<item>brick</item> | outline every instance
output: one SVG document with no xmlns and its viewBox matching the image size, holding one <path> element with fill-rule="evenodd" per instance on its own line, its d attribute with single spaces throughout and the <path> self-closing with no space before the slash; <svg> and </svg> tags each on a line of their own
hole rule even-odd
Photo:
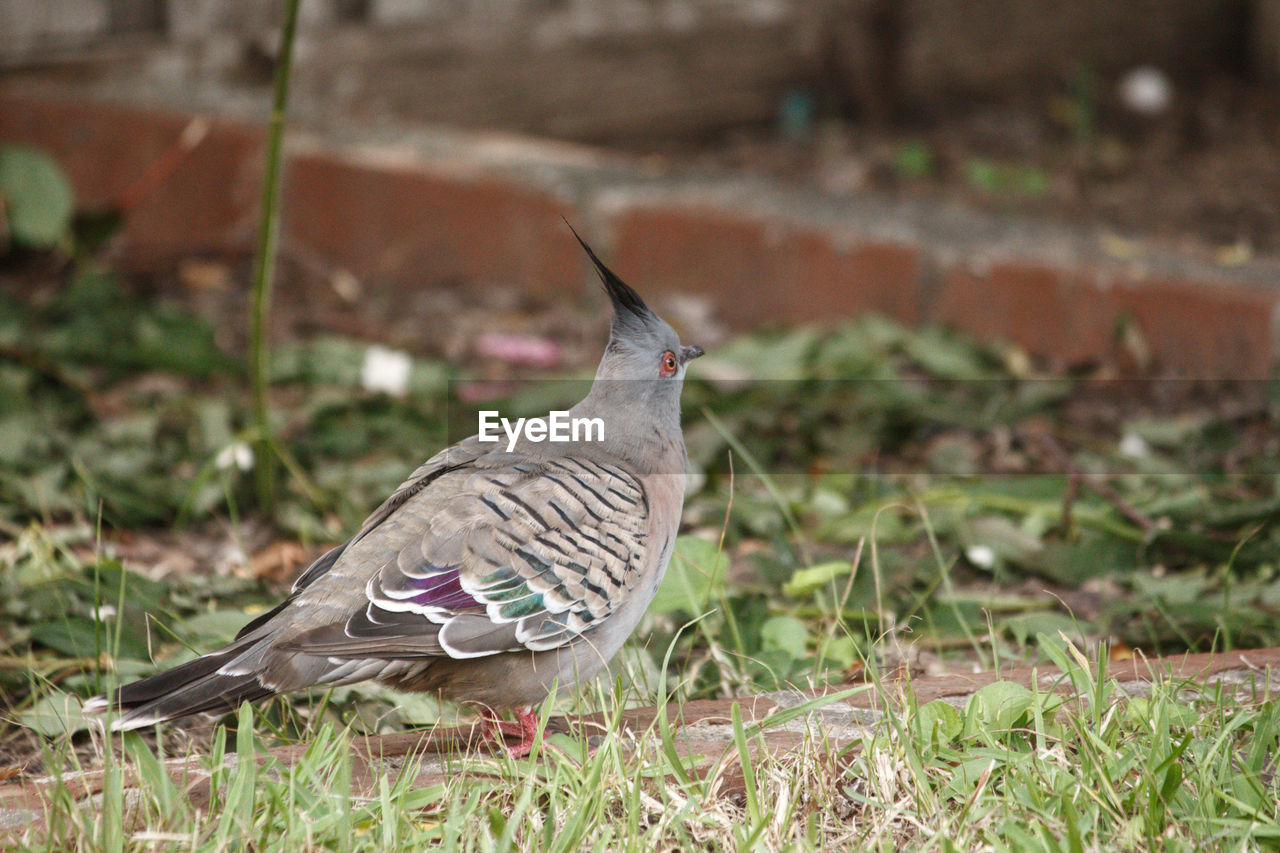
<svg viewBox="0 0 1280 853">
<path fill-rule="evenodd" d="M 1110 344 L 1113 326 L 1099 326 L 1106 312 L 1101 310 L 1098 291 L 1084 286 L 1059 270 L 1027 264 L 1001 263 L 978 273 L 970 266 L 961 265 L 945 274 L 935 307 L 934 319 L 980 338 L 1006 340 L 1036 354 L 1049 355 L 1071 366 L 1094 359 L 1106 353 Z"/>
<path fill-rule="evenodd" d="M 190 149 L 181 143 L 184 131 L 191 125 L 192 117 L 98 103 L 23 97 L 0 93 L 0 140 L 35 145 L 49 152 L 67 171 L 75 191 L 78 206 L 86 208 L 112 208 L 127 204 L 124 235 L 127 262 L 141 266 L 161 265 L 185 253 L 247 248 L 252 238 L 261 170 L 262 134 L 256 127 L 212 121 L 201 141 Z"/>
<path fill-rule="evenodd" d="M 917 249 L 901 245 L 872 242 L 837 245 L 829 234 L 788 223 L 736 216 L 724 210 L 692 207 L 640 207 L 622 211 L 614 221 L 613 264 L 623 278 L 642 283 L 646 290 L 674 293 L 701 293 L 713 297 L 722 316 L 739 327 L 779 321 L 802 322 L 874 312 L 911 324 L 920 318 L 918 279 L 920 263 Z"/>
<path fill-rule="evenodd" d="M 255 237 L 263 164 L 264 136 L 258 129 L 215 122 L 201 144 L 181 154 L 175 137 L 168 137 L 164 157 L 172 157 L 172 170 L 165 173 L 166 160 L 158 159 L 147 165 L 160 179 L 147 191 L 146 176 L 140 183 L 146 193 L 126 215 L 126 234 L 131 252 L 140 260 L 153 259 L 161 264 L 190 253 L 251 250 Z"/>
<path fill-rule="evenodd" d="M 286 238 L 349 270 L 362 279 L 424 286 L 455 278 L 468 282 L 512 284 L 538 294 L 551 294 L 582 281 L 583 269 L 577 248 L 567 239 L 562 219 L 574 216 L 572 206 L 543 192 L 498 179 L 433 171 L 429 165 L 385 165 L 322 152 L 295 155 L 288 164 L 282 221 Z"/>
<path fill-rule="evenodd" d="M 1280 295 L 1275 288 L 1222 285 L 1214 282 L 1151 278 L 1137 283 L 1120 285 L 1115 288 L 1113 298 L 1121 316 L 1130 316 L 1139 325 L 1156 361 L 1186 375 L 1234 379 L 1265 379 L 1276 364 L 1275 322 L 1280 316 Z"/>
<path fill-rule="evenodd" d="M 1116 358 L 1124 354 L 1119 332 L 1125 322 L 1133 322 L 1146 344 L 1158 370 L 1217 378 L 1251 379 L 1267 377 L 1275 358 L 1273 326 L 1280 295 L 1275 289 L 1162 278 L 1125 279 L 1113 274 L 1089 275 L 1022 263 L 996 263 L 982 273 L 961 265 L 945 275 L 936 305 L 935 319 L 981 338 L 1005 340 L 1070 367 Z"/>
<path fill-rule="evenodd" d="M 899 244 L 867 242 L 845 247 L 837 246 L 829 237 L 813 232 L 801 232 L 789 252 L 794 272 L 794 289 L 791 295 L 792 306 L 788 313 L 798 312 L 797 319 L 827 320 L 867 313 L 877 313 L 909 325 L 921 321 L 919 281 L 921 267 L 920 254 L 917 249 Z"/>
<path fill-rule="evenodd" d="M 52 99 L 23 97 L 6 90 L 0 97 L 0 142 L 32 145 L 42 148 L 60 162 L 72 181 L 79 204 L 90 207 L 109 206 L 141 173 L 145 164 L 160 153 L 158 138 L 180 134 L 182 123 L 180 119 L 167 120 L 147 111 Z"/>
</svg>

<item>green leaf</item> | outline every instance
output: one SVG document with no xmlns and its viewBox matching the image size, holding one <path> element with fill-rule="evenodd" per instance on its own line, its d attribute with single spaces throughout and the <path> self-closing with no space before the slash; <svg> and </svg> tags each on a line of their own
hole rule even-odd
<svg viewBox="0 0 1280 853">
<path fill-rule="evenodd" d="M 701 614 L 710 595 L 712 580 L 723 577 L 729 559 L 720 549 L 718 544 L 698 537 L 686 535 L 677 538 L 672 559 L 662 583 L 649 606 L 649 612 L 665 614 L 681 610 L 693 615 Z"/>
<path fill-rule="evenodd" d="M 1052 182 L 1048 173 L 1033 167 L 1023 167 L 1012 170 L 1010 174 L 1011 181 L 1015 189 L 1022 195 L 1033 197 L 1041 197 L 1047 195 L 1052 189 Z"/>
<path fill-rule="evenodd" d="M 933 376 L 940 379 L 969 380 L 994 377 L 998 374 L 987 365 L 978 350 L 969 342 L 939 328 L 931 328 L 909 334 L 903 338 L 903 346 L 909 356 Z"/>
<path fill-rule="evenodd" d="M 853 570 L 853 564 L 848 561 L 831 561 L 795 571 L 787 582 L 782 586 L 782 592 L 786 595 L 794 597 L 804 596 L 826 585 L 838 577 L 850 574 Z"/>
<path fill-rule="evenodd" d="M 1193 439 L 1195 435 L 1203 431 L 1206 425 L 1206 416 L 1182 414 L 1173 417 L 1137 419 L 1124 424 L 1124 431 L 1138 436 L 1154 447 L 1175 449 Z"/>
<path fill-rule="evenodd" d="M 950 704 L 940 699 L 929 702 L 917 709 L 916 722 L 920 733 L 931 743 L 940 745 L 952 742 L 961 735 L 963 728 L 963 720 L 957 709 Z"/>
<path fill-rule="evenodd" d="M 836 636 L 822 648 L 822 656 L 828 663 L 837 667 L 842 670 L 851 666 L 859 659 L 858 647 L 852 637 L 846 636 Z"/>
<path fill-rule="evenodd" d="M 963 169 L 966 180 L 975 187 L 987 191 L 994 191 L 1000 183 L 1001 172 L 998 165 L 988 160 L 977 158 L 968 160 L 964 164 Z"/>
<path fill-rule="evenodd" d="M 1155 601 L 1168 605 L 1202 605 L 1207 595 L 1213 589 L 1213 584 L 1202 568 L 1197 570 L 1162 576 L 1145 573 L 1134 573 L 1130 579 L 1134 592 L 1149 601 Z"/>
<path fill-rule="evenodd" d="M 999 629 L 1008 632 L 1020 646 L 1025 646 L 1040 633 L 1056 637 L 1060 631 L 1071 637 L 1080 637 L 1082 629 L 1087 627 L 1076 619 L 1065 614 L 1053 612 L 1036 612 L 1015 615 L 1002 620 L 998 625 Z"/>
<path fill-rule="evenodd" d="M 104 628 L 96 628 L 94 620 L 79 616 L 67 616 L 60 619 L 36 626 L 31 629 L 31 640 L 70 657 L 90 657 L 107 644 L 108 630 Z"/>
<path fill-rule="evenodd" d="M 181 626 L 193 639 L 206 640 L 222 643 L 230 641 L 249 620 L 249 616 L 242 610 L 228 609 L 201 613 L 184 621 Z"/>
<path fill-rule="evenodd" d="M 989 547 L 999 559 L 1020 564 L 1031 559 L 1044 549 L 1044 543 L 1040 538 L 1027 532 L 1004 515 L 991 515 L 974 519 L 969 526 L 969 533 L 967 545 L 977 545 Z"/>
<path fill-rule="evenodd" d="M 955 765 L 950 779 L 940 792 L 941 797 L 948 800 L 962 800 L 968 797 L 977 787 L 984 774 L 991 773 L 999 763 L 994 757 L 980 757 L 967 759 L 959 762 Z"/>
<path fill-rule="evenodd" d="M 941 436 L 931 443 L 928 452 L 928 467 L 930 471 L 951 476 L 967 477 L 977 475 L 981 470 L 981 456 L 983 449 L 979 443 L 970 436 L 959 433 Z"/>
<path fill-rule="evenodd" d="M 73 196 L 71 187 L 62 170 L 52 158 L 37 149 L 25 147 L 8 147 L 0 150 L 0 190 L 10 231 L 15 242 L 34 248 L 45 249 L 54 247 L 68 232 L 73 212 Z"/>
<path fill-rule="evenodd" d="M 905 141 L 898 146 L 894 153 L 894 166 L 899 175 L 905 178 L 918 179 L 926 177 L 933 170 L 934 160 L 932 150 L 926 142 L 917 139 Z"/>
<path fill-rule="evenodd" d="M 820 340 L 818 333 L 812 328 L 803 327 L 783 334 L 768 336 L 743 336 L 717 348 L 716 352 L 705 357 L 699 364 L 700 376 L 729 379 L 798 379 L 808 374 L 807 366 L 815 346 Z"/>
<path fill-rule="evenodd" d="M 776 649 L 784 652 L 794 660 L 801 660 L 808 657 L 807 645 L 809 637 L 808 628 L 804 622 L 792 616 L 775 616 L 767 620 L 761 627 L 761 641 L 764 649 Z"/>
<path fill-rule="evenodd" d="M 1131 722 L 1150 726 L 1158 714 L 1163 714 L 1168 725 L 1183 728 L 1190 728 L 1200 720 L 1200 714 L 1193 708 L 1167 700 L 1159 702 L 1147 697 L 1133 697 L 1125 709 L 1125 718 Z"/>
<path fill-rule="evenodd" d="M 1104 576 L 1117 572 L 1129 573 L 1140 562 L 1138 554 L 1139 546 L 1133 542 L 1087 529 L 1070 541 L 1053 541 L 1044 543 L 1044 548 L 1026 555 L 1020 562 L 1026 568 L 1064 585 L 1078 586 L 1091 578 Z"/>
<path fill-rule="evenodd" d="M 912 542 L 919 534 L 905 523 L 900 506 L 878 502 L 866 502 L 845 516 L 833 519 L 823 524 L 818 535 L 835 542 L 854 543 L 863 538 L 874 539 L 881 544 L 892 542 Z"/>
<path fill-rule="evenodd" d="M 31 708 L 18 714 L 20 724 L 44 736 L 49 737 L 77 732 L 88 728 L 88 722 L 82 711 L 82 702 L 80 698 L 71 694 L 55 691 L 44 696 Z"/>
<path fill-rule="evenodd" d="M 997 681 L 983 687 L 971 696 L 966 706 L 966 716 L 976 728 L 995 733 L 1008 731 L 1024 724 L 1035 698 L 1030 690 L 1020 684 L 1007 681 Z"/>
</svg>

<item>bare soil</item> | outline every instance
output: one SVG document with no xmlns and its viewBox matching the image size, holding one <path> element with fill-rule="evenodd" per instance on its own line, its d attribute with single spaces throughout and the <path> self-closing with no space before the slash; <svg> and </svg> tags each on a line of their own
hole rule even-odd
<svg viewBox="0 0 1280 853">
<path fill-rule="evenodd" d="M 1126 109 L 1114 94 L 1100 92 L 1089 102 L 1067 91 L 1047 101 L 996 107 L 968 105 L 940 118 L 903 117 L 888 126 L 848 119 L 822 120 L 788 138 L 775 127 L 746 128 L 701 143 L 677 140 L 661 145 L 632 148 L 656 165 L 763 173 L 846 196 L 869 189 L 928 201 L 958 203 L 999 214 L 1036 216 L 1174 243 L 1193 241 L 1219 247 L 1223 264 L 1243 264 L 1254 254 L 1280 251 L 1280 97 L 1224 75 L 1193 90 L 1175 90 L 1171 106 L 1158 116 L 1140 116 Z"/>
</svg>

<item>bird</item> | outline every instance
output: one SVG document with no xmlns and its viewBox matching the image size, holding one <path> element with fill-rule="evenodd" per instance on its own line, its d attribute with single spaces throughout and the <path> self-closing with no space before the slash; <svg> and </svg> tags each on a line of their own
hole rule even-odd
<svg viewBox="0 0 1280 853">
<path fill-rule="evenodd" d="M 687 365 L 703 353 L 702 347 L 681 344 L 676 332 L 612 271 L 574 230 L 613 307 L 609 338 L 588 393 L 567 414 L 601 424 L 566 442 L 539 441 L 527 428 L 515 441 L 484 441 L 482 432 L 441 450 L 417 468 L 368 518 L 350 540 L 327 551 L 300 574 L 283 602 L 253 619 L 223 648 L 87 701 L 86 713 L 117 712 L 110 727 L 117 731 L 137 729 L 199 713 L 232 711 L 243 703 L 310 688 L 344 685 L 371 680 L 405 691 L 425 692 L 480 711 L 487 735 L 503 746 L 509 734 L 521 740 L 506 749 L 515 759 L 531 752 L 539 725 L 533 708 L 556 690 L 567 690 L 597 674 L 634 631 L 661 583 L 672 554 L 683 508 L 687 459 L 681 425 L 681 393 Z"/>
</svg>

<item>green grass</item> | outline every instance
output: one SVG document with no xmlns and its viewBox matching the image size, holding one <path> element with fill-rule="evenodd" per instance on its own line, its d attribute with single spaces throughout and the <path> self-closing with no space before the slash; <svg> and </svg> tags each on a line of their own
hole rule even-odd
<svg viewBox="0 0 1280 853">
<path fill-rule="evenodd" d="M 1280 810 L 1273 756 L 1280 745 L 1280 707 L 1256 685 L 1244 691 L 1157 679 L 1147 695 L 1129 695 L 1105 675 L 1106 655 L 1087 658 L 1073 647 L 1046 639 L 1077 691 L 1073 700 L 1000 681 L 982 690 L 959 709 L 938 701 L 917 708 L 912 696 L 837 750 L 815 722 L 792 750 L 757 749 L 771 725 L 811 718 L 791 714 L 752 728 L 733 707 L 732 736 L 719 755 L 679 759 L 680 732 L 656 723 L 634 742 L 610 735 L 589 755 L 578 739 L 558 734 L 520 761 L 480 754 L 443 759 L 410 758 L 399 766 L 378 766 L 363 784 L 354 749 L 365 737 L 328 720 L 305 730 L 306 749 L 296 763 L 284 764 L 267 752 L 273 729 L 249 705 L 241 709 L 233 734 L 220 728 L 197 773 L 175 779 L 137 734 L 106 739 L 102 803 L 86 809 L 65 789 L 50 796 L 41 824 L 16 841 L 26 850 L 255 849 L 385 850 L 430 847 L 470 850 L 893 849 L 1256 849 L 1280 842 Z M 50 765 L 76 770 L 65 743 L 50 746 Z M 618 709 L 622 698 L 606 693 L 593 699 Z M 673 704 L 660 710 L 673 719 L 680 711 Z M 425 770 L 435 781 L 416 783 Z"/>
<path fill-rule="evenodd" d="M 685 698 L 724 692 L 702 686 L 708 670 L 717 669 L 731 691 L 777 687 L 776 657 L 750 660 L 731 632 L 708 631 L 712 611 L 654 647 L 664 617 L 661 606 L 625 658 L 634 672 L 543 708 L 543 724 L 554 711 L 603 710 L 612 723 L 590 753 L 584 731 L 549 736 L 527 760 L 478 753 L 362 765 L 358 748 L 409 718 L 457 719 L 375 690 L 355 689 L 256 708 L 247 705 L 207 740 L 176 753 L 195 769 L 180 773 L 161 762 L 172 757 L 138 735 L 104 735 L 54 701 L 118 676 L 94 663 L 57 670 L 49 653 L 30 656 L 29 695 L 16 707 L 18 721 L 45 731 L 41 774 L 63 774 L 64 783 L 49 786 L 38 821 L 5 843 L 32 850 L 271 849 L 377 850 L 425 847 L 472 850 L 827 849 L 1255 849 L 1280 843 L 1280 813 L 1274 757 L 1280 746 L 1280 706 L 1270 695 L 1269 672 L 1249 684 L 1202 685 L 1155 676 L 1149 689 L 1121 684 L 1108 675 L 1109 648 L 1086 652 L 1062 637 L 1039 635 L 1034 646 L 1062 675 L 1027 686 L 996 681 L 956 707 L 939 700 L 919 705 L 909 683 L 878 719 L 859 728 L 832 728 L 816 706 L 845 698 L 841 693 L 749 725 L 734 704 L 722 746 L 708 754 L 686 756 L 680 718 Z M 215 596 L 176 584 L 166 591 L 99 559 L 85 566 L 68 546 L 35 529 L 19 541 L 19 575 L 44 564 L 65 596 L 90 595 L 98 607 L 113 601 L 117 614 L 100 620 L 97 661 L 128 663 L 130 604 L 175 612 L 174 632 L 199 621 L 184 609 L 207 612 Z M 717 547 L 687 539 L 662 596 L 704 609 L 713 586 L 696 578 L 722 582 Z M 616 723 L 624 707 L 656 703 L 655 722 L 632 738 Z M 873 685 L 884 679 L 878 662 L 900 635 L 866 636 L 873 653 L 861 657 Z M 86 804 L 77 787 L 80 773 L 102 768 L 101 795 Z M 788 749 L 766 748 L 765 739 L 782 725 L 802 736 Z M 245 582 L 221 602 L 258 600 Z M 882 566 L 854 560 L 847 583 Z M 300 744 L 297 760 L 283 761 L 270 748 Z M 833 584 L 846 571 L 818 569 L 812 577 Z M 643 665 L 651 656 L 661 659 L 655 674 Z M 405 717 L 387 716 L 398 705 Z"/>
</svg>

